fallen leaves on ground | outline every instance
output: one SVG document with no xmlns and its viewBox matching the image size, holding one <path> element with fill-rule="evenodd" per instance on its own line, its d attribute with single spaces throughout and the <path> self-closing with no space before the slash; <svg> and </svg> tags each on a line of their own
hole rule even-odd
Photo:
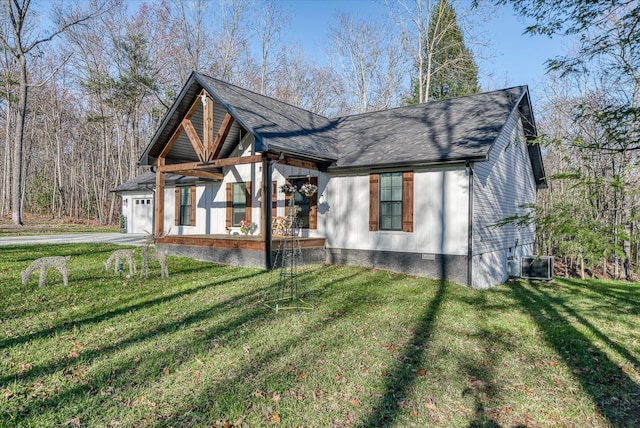
<svg viewBox="0 0 640 428">
<path fill-rule="evenodd" d="M 277 424 L 281 422 L 281 418 L 279 414 L 276 412 L 274 412 L 269 415 L 269 422 L 275 424 Z"/>
</svg>

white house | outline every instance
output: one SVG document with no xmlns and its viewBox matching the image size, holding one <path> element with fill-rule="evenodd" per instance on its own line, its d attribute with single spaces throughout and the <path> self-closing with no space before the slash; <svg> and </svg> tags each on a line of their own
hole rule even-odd
<svg viewBox="0 0 640 428">
<path fill-rule="evenodd" d="M 293 196 L 300 210 L 300 241 L 307 260 L 361 265 L 437 278 L 445 278 L 477 288 L 485 288 L 507 280 L 506 260 L 534 252 L 534 227 L 495 226 L 502 219 L 526 212 L 525 205 L 535 203 L 537 189 L 546 187 L 540 147 L 532 143 L 536 130 L 527 86 L 369 113 L 330 119 L 197 73 L 193 73 L 138 162 L 152 169 L 142 178 L 119 187 L 129 231 L 135 231 L 151 196 L 157 245 L 171 253 L 223 263 L 271 268 L 281 238 L 272 232 L 273 218 L 287 214 L 290 196 L 279 191 L 283 184 L 317 184 L 318 193 L 308 198 L 297 191 Z M 257 224 L 248 236 L 238 232 L 242 219 Z M 138 199 L 146 200 L 142 209 Z"/>
</svg>

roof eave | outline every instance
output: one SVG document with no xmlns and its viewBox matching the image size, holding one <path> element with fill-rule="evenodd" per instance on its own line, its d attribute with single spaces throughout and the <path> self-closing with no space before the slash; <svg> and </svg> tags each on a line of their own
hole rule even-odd
<svg viewBox="0 0 640 428">
<path fill-rule="evenodd" d="M 531 162 L 537 189 L 544 189 L 548 188 L 546 181 L 546 177 L 540 145 L 536 141 L 538 137 L 536 124 L 530 97 L 529 91 L 526 85 L 522 95 L 517 105 L 520 114 L 522 119 L 523 128 L 528 145 L 528 150 Z"/>
<path fill-rule="evenodd" d="M 339 159 L 332 157 L 323 157 L 305 153 L 302 153 L 298 151 L 293 151 L 286 148 L 281 147 L 274 145 L 270 145 L 268 149 L 264 151 L 280 156 L 278 155 L 282 154 L 289 157 L 298 158 L 311 161 L 325 163 L 335 163 Z"/>
<path fill-rule="evenodd" d="M 149 162 L 149 154 L 151 150 L 157 142 L 165 128 L 168 124 L 170 120 L 176 112 L 176 111 L 183 101 L 191 86 L 196 79 L 196 73 L 192 72 L 183 87 L 180 93 L 165 116 L 161 124 L 156 131 L 150 142 L 147 145 L 143 153 L 138 160 L 138 166 L 151 165 L 154 164 Z"/>
<path fill-rule="evenodd" d="M 192 72 L 183 87 L 180 93 L 167 113 L 161 124 L 138 160 L 138 166 L 153 165 L 158 159 L 149 155 L 151 151 L 158 141 L 173 116 L 185 100 L 185 98 L 194 83 L 196 83 L 225 108 L 238 124 L 244 129 L 252 134 L 255 137 L 256 151 L 265 151 L 269 149 L 268 145 L 264 141 L 262 137 L 244 121 L 240 115 L 227 103 L 219 97 L 197 72 Z"/>
<path fill-rule="evenodd" d="M 406 162 L 396 162 L 372 165 L 338 166 L 330 166 L 327 171 L 329 174 L 350 173 L 375 172 L 389 170 L 426 168 L 430 167 L 445 166 L 460 164 L 464 164 L 467 162 L 483 162 L 489 159 L 484 155 L 479 155 L 477 156 L 468 156 L 442 159 L 422 160 Z"/>
</svg>

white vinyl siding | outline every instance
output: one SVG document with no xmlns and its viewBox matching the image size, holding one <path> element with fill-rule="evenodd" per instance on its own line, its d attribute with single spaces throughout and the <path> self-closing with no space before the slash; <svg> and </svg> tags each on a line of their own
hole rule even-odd
<svg viewBox="0 0 640 428">
<path fill-rule="evenodd" d="M 473 212 L 473 248 L 474 262 L 473 267 L 474 287 L 482 288 L 502 282 L 507 279 L 506 262 L 508 256 L 517 256 L 525 250 L 532 251 L 535 237 L 535 226 L 517 228 L 510 224 L 500 227 L 496 226 L 499 221 L 517 215 L 525 215 L 529 210 L 523 206 L 536 203 L 536 187 L 520 116 L 516 108 L 504 125 L 500 135 L 490 152 L 488 161 L 476 163 L 474 167 Z"/>
<path fill-rule="evenodd" d="M 369 175 L 332 176 L 324 193 L 324 209 L 320 209 L 319 223 L 324 224 L 327 248 L 407 252 L 420 252 L 432 254 L 467 255 L 468 231 L 468 175 L 464 166 L 439 167 L 414 171 L 414 231 L 409 233 L 398 230 L 386 230 L 370 231 L 368 222 L 369 206 Z"/>
</svg>

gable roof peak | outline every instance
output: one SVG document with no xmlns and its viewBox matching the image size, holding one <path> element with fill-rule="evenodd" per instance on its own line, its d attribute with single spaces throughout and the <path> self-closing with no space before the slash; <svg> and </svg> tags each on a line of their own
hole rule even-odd
<svg viewBox="0 0 640 428">
<path fill-rule="evenodd" d="M 216 82 L 221 85 L 224 85 L 249 94 L 253 97 L 259 98 L 263 98 L 268 100 L 277 102 L 302 111 L 306 113 L 321 117 L 325 119 L 330 120 L 326 116 L 319 114 L 304 108 L 278 99 L 258 92 L 250 89 L 245 88 L 221 79 L 213 77 L 197 71 L 193 71 L 192 74 L 195 78 L 199 78 L 200 82 L 203 86 L 206 86 L 206 82 L 205 79 Z"/>
<path fill-rule="evenodd" d="M 334 134 L 335 122 L 323 116 L 284 102 L 200 73 L 195 73 L 193 76 L 195 83 L 191 82 L 192 86 L 198 86 L 204 89 L 226 109 L 244 128 L 255 136 L 256 144 L 256 151 L 262 151 L 294 153 L 300 156 L 325 162 L 332 162 L 337 160 L 337 152 L 336 141 Z"/>
</svg>

